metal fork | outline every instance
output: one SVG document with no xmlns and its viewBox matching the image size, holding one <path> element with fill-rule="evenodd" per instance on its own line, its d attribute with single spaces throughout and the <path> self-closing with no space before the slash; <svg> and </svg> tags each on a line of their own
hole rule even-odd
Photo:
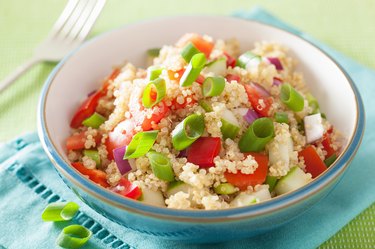
<svg viewBox="0 0 375 249">
<path fill-rule="evenodd" d="M 60 60 L 70 51 L 80 45 L 87 36 L 105 4 L 106 0 L 69 0 L 66 6 L 54 25 L 47 37 L 35 50 L 32 58 L 28 60 L 22 65 L 0 82 L 0 92 L 8 86 L 32 66 L 43 61 L 56 62 Z"/>
</svg>

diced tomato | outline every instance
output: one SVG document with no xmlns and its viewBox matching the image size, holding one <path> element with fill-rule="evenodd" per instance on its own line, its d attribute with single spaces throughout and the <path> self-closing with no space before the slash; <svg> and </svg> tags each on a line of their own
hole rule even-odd
<svg viewBox="0 0 375 249">
<path fill-rule="evenodd" d="M 241 80 L 240 76 L 232 74 L 227 74 L 225 78 L 226 78 L 227 82 L 236 81 L 239 83 Z"/>
<path fill-rule="evenodd" d="M 227 67 L 232 67 L 233 69 L 236 65 L 236 59 L 228 54 L 229 53 L 224 52 L 224 54 L 227 60 L 226 59 L 226 63 Z"/>
<path fill-rule="evenodd" d="M 206 55 L 206 56 L 208 59 L 213 49 L 215 43 L 207 41 L 201 36 L 196 34 L 193 34 L 190 38 L 190 40 L 196 48 Z"/>
<path fill-rule="evenodd" d="M 72 128 L 76 128 L 80 127 L 83 121 L 89 117 L 94 113 L 99 100 L 102 95 L 100 91 L 97 91 L 97 92 L 88 97 L 81 105 L 76 112 L 73 117 L 71 121 L 70 125 Z"/>
<path fill-rule="evenodd" d="M 336 152 L 331 146 L 331 141 L 328 133 L 325 133 L 323 136 L 322 144 L 324 148 L 324 149 L 327 153 L 326 158 L 327 158 L 336 153 Z"/>
<path fill-rule="evenodd" d="M 134 129 L 136 128 L 132 119 L 128 119 L 121 122 L 116 126 L 114 130 L 108 133 L 108 137 L 105 143 L 108 154 L 108 158 L 112 160 L 114 159 L 113 154 L 113 150 L 117 148 L 122 147 L 129 144 L 131 140 L 135 133 Z"/>
<path fill-rule="evenodd" d="M 185 69 L 181 69 L 178 71 L 174 71 L 170 70 L 166 71 L 168 72 L 168 77 L 172 80 L 174 80 L 179 81 L 185 71 Z"/>
<path fill-rule="evenodd" d="M 70 126 L 73 128 L 77 128 L 81 126 L 83 121 L 89 117 L 94 113 L 99 101 L 99 99 L 107 94 L 108 87 L 111 81 L 115 79 L 121 71 L 120 68 L 115 68 L 111 74 L 105 81 L 100 89 L 91 95 L 83 102 L 74 115 L 71 121 Z"/>
<path fill-rule="evenodd" d="M 71 165 L 82 174 L 88 176 L 90 180 L 104 187 L 108 187 L 110 186 L 107 181 L 107 177 L 106 173 L 100 170 L 94 169 L 88 169 L 80 162 L 75 162 L 71 163 Z"/>
<path fill-rule="evenodd" d="M 196 80 L 197 83 L 202 85 L 205 80 L 205 77 L 204 76 L 200 74 Z"/>
<path fill-rule="evenodd" d="M 213 166 L 214 166 L 214 158 L 219 154 L 221 146 L 221 139 L 217 137 L 199 137 L 187 150 L 187 158 L 188 162 L 190 162 L 200 166 L 202 168 L 207 168 Z"/>
<path fill-rule="evenodd" d="M 304 158 L 304 161 L 306 166 L 305 168 L 307 172 L 311 174 L 313 178 L 317 177 L 327 169 L 326 165 L 324 163 L 319 156 L 313 146 L 310 145 L 306 147 L 306 148 L 299 152 L 299 156 Z"/>
<path fill-rule="evenodd" d="M 269 115 L 269 111 L 273 101 L 272 97 L 264 96 L 263 96 L 257 91 L 255 87 L 249 84 L 244 84 L 245 89 L 248 96 L 248 98 L 254 110 L 259 114 L 264 117 L 266 117 Z M 263 101 L 264 105 L 264 108 L 259 102 L 259 101 Z"/>
<path fill-rule="evenodd" d="M 71 136 L 66 139 L 66 146 L 67 150 L 78 150 L 83 149 L 85 148 L 85 144 L 86 136 L 84 131 L 80 133 L 75 135 L 73 135 Z M 99 134 L 95 139 L 96 144 L 99 144 L 101 139 L 101 137 Z"/>
<path fill-rule="evenodd" d="M 126 197 L 137 200 L 138 199 L 139 199 L 142 194 L 142 192 L 140 188 L 136 185 L 132 183 L 128 180 L 125 178 L 121 178 L 117 186 L 112 189 L 112 191 Z"/>
<path fill-rule="evenodd" d="M 153 121 L 156 125 L 157 124 L 159 123 L 161 119 L 165 117 L 169 110 L 168 106 L 166 105 L 164 101 L 161 101 L 161 102 L 153 107 L 152 108 L 152 113 L 151 118 L 148 118 L 146 112 L 144 112 L 144 118 L 142 124 L 142 129 L 145 131 L 151 130 L 152 128 L 152 123 Z"/>
<path fill-rule="evenodd" d="M 250 152 L 252 153 L 247 153 L 244 155 L 250 155 L 254 157 L 258 164 L 258 167 L 253 174 L 244 174 L 240 172 L 234 173 L 225 172 L 224 175 L 228 182 L 239 188 L 241 190 L 246 190 L 248 186 L 255 186 L 259 184 L 263 184 L 265 182 L 268 170 L 268 157 L 265 155 L 260 153 Z"/>
</svg>

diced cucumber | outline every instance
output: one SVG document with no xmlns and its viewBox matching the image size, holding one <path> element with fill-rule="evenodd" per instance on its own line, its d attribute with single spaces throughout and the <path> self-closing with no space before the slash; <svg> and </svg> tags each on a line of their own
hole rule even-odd
<svg viewBox="0 0 375 249">
<path fill-rule="evenodd" d="M 224 58 L 220 58 L 216 60 L 211 62 L 206 65 L 205 72 L 210 72 L 214 74 L 216 76 L 220 75 L 221 76 L 225 76 L 227 71 L 226 63 L 226 59 Z"/>
<path fill-rule="evenodd" d="M 246 69 L 249 67 L 253 67 L 251 66 L 257 65 L 260 63 L 261 59 L 261 57 L 255 54 L 250 51 L 248 51 L 241 55 L 240 55 L 237 61 L 237 66 L 241 67 L 242 68 Z"/>
<path fill-rule="evenodd" d="M 165 207 L 165 202 L 164 197 L 161 191 L 154 191 L 147 188 L 142 188 L 142 195 L 140 199 L 140 201 L 141 201 L 148 204 L 163 207 Z"/>
<path fill-rule="evenodd" d="M 291 138 L 292 137 L 288 137 L 287 141 L 284 143 L 277 142 L 279 141 L 275 139 L 270 143 L 269 150 L 269 161 L 271 165 L 275 164 L 280 161 L 289 166 L 290 156 L 293 151 L 293 142 Z"/>
<path fill-rule="evenodd" d="M 186 183 L 185 183 L 181 181 L 177 181 L 169 183 L 168 187 L 167 192 L 166 191 L 168 197 L 169 197 L 179 192 L 189 193 L 189 191 L 191 188 L 191 186 Z"/>
<path fill-rule="evenodd" d="M 242 207 L 252 205 L 258 203 L 259 201 L 256 196 L 252 195 L 253 194 L 248 194 L 244 192 L 242 192 L 234 198 L 230 203 L 230 206 L 233 207 Z"/>
<path fill-rule="evenodd" d="M 295 166 L 289 171 L 287 175 L 283 176 L 277 183 L 274 190 L 277 195 L 279 195 L 284 194 L 297 189 L 305 185 L 311 181 L 312 180 L 311 175 L 307 174 L 301 170 L 298 166 Z"/>
<path fill-rule="evenodd" d="M 237 119 L 234 114 L 230 111 L 226 109 L 225 109 L 222 114 L 222 118 L 221 120 L 222 122 L 221 131 L 224 139 L 229 138 L 234 139 L 237 135 L 240 129 L 240 125 Z"/>
<path fill-rule="evenodd" d="M 84 157 L 85 156 L 86 156 L 90 158 L 95 161 L 97 167 L 99 167 L 101 163 L 100 155 L 99 154 L 97 150 L 83 150 Z"/>
<path fill-rule="evenodd" d="M 269 189 L 267 187 L 263 187 L 257 191 L 252 193 L 252 195 L 253 195 L 258 199 L 258 203 L 259 202 L 265 201 L 271 199 L 271 195 Z"/>
</svg>

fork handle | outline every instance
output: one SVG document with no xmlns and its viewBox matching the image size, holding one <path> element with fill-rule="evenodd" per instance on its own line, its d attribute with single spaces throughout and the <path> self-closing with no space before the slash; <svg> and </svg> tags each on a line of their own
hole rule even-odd
<svg viewBox="0 0 375 249">
<path fill-rule="evenodd" d="M 26 71 L 34 65 L 40 62 L 41 61 L 39 58 L 33 57 L 32 58 L 28 60 L 18 67 L 10 74 L 4 79 L 1 81 L 0 82 L 0 93 L 13 82 L 17 79 Z"/>
</svg>

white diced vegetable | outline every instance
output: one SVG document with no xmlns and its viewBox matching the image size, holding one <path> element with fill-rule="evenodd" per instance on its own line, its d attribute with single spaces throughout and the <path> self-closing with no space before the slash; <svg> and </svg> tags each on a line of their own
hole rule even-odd
<svg viewBox="0 0 375 249">
<path fill-rule="evenodd" d="M 231 201 L 230 206 L 233 207 L 241 207 L 250 205 L 258 203 L 259 201 L 256 196 L 252 195 L 253 194 L 248 194 L 244 192 L 242 192 L 238 195 Z"/>
<path fill-rule="evenodd" d="M 315 114 L 307 116 L 304 117 L 304 123 L 306 138 L 307 143 L 311 143 L 323 137 L 324 129 L 323 125 L 322 124 L 322 118 L 320 113 L 316 113 L 318 114 Z"/>
</svg>

